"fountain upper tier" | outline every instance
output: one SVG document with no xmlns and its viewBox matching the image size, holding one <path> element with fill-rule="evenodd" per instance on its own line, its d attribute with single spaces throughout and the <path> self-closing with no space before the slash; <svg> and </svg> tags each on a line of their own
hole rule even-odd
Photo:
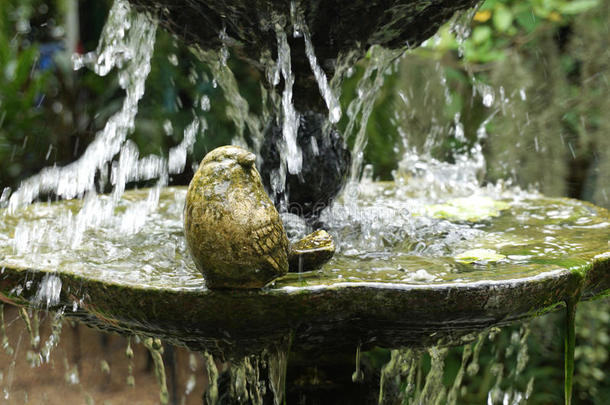
<svg viewBox="0 0 610 405">
<path fill-rule="evenodd" d="M 288 38 L 292 55 L 292 67 L 295 74 L 295 102 L 297 109 L 303 111 L 315 109 L 321 105 L 316 80 L 310 68 L 300 29 L 293 21 L 301 21 L 308 29 L 316 56 L 327 75 L 332 76 L 338 55 L 350 55 L 352 61 L 363 56 L 371 45 L 382 45 L 389 48 L 415 47 L 434 34 L 443 23 L 447 21 L 457 12 L 473 7 L 479 0 L 335 0 L 331 1 L 309 0 L 298 1 L 280 0 L 209 0 L 205 1 L 189 0 L 129 0 L 140 10 L 145 10 L 156 16 L 162 26 L 189 44 L 198 45 L 203 49 L 216 49 L 226 46 L 231 47 L 237 55 L 264 71 L 264 54 L 269 53 L 274 60 L 278 41 L 276 33 L 278 27 L 288 34 Z"/>
</svg>

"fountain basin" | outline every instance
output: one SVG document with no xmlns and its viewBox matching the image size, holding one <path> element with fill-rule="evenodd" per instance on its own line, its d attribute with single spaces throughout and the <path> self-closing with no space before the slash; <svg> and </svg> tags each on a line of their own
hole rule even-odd
<svg viewBox="0 0 610 405">
<path fill-rule="evenodd" d="M 97 225 L 88 210 L 89 229 L 77 212 L 83 205 L 93 207 L 107 197 L 32 205 L 15 213 L 3 212 L 0 228 L 0 299 L 7 303 L 60 310 L 98 328 L 158 337 L 177 344 L 230 357 L 259 351 L 291 334 L 293 349 L 323 351 L 374 345 L 388 347 L 462 343 L 472 332 L 534 316 L 559 306 L 563 301 L 581 293 L 585 299 L 610 294 L 610 219 L 607 210 L 574 200 L 539 197 L 505 200 L 506 208 L 498 215 L 470 224 L 462 219 L 455 221 L 485 231 L 484 235 L 466 242 L 473 247 L 489 247 L 492 243 L 505 259 L 495 262 L 462 263 L 453 256 L 427 257 L 394 250 L 383 255 L 350 256 L 349 252 L 341 252 L 320 270 L 299 274 L 288 274 L 264 289 L 247 291 L 214 291 L 206 289 L 204 280 L 187 254 L 180 224 L 186 188 L 176 187 L 160 190 L 158 209 L 150 201 L 156 190 L 127 191 L 118 205 L 111 223 Z M 80 240 L 66 230 L 85 227 Z M 24 239 L 36 248 L 24 252 Z M 147 217 L 145 223 L 137 224 L 137 218 Z M 535 226 L 542 220 L 547 226 Z M 428 276 L 421 279 L 423 269 Z"/>
</svg>

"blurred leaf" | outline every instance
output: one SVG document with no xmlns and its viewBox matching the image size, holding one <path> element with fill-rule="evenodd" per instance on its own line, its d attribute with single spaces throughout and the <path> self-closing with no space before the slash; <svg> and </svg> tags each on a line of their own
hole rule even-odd
<svg viewBox="0 0 610 405">
<path fill-rule="evenodd" d="M 574 1 L 567 2 L 559 5 L 558 10 L 563 14 L 569 15 L 573 15 L 582 13 L 591 9 L 599 4 L 598 0 L 572 0 Z"/>
<path fill-rule="evenodd" d="M 540 24 L 540 19 L 536 16 L 534 14 L 531 9 L 528 9 L 515 15 L 515 19 L 519 25 L 525 29 L 527 33 L 531 32 Z"/>
<path fill-rule="evenodd" d="M 493 20 L 494 26 L 497 30 L 501 32 L 505 32 L 512 25 L 513 19 L 513 15 L 510 9 L 503 5 L 499 5 L 495 9 L 493 13 Z"/>
<path fill-rule="evenodd" d="M 492 30 L 489 26 L 485 25 L 481 25 L 483 26 L 479 26 L 475 27 L 472 33 L 472 40 L 474 43 L 479 45 L 482 44 L 490 39 L 492 34 Z"/>
</svg>

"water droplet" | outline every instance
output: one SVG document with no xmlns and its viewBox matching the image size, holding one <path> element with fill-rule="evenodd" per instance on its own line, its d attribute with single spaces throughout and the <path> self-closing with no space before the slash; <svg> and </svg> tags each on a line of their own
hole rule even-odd
<svg viewBox="0 0 610 405">
<path fill-rule="evenodd" d="M 494 95 L 491 93 L 485 93 L 483 96 L 483 105 L 487 107 L 491 107 L 493 105 L 494 99 Z"/>
<path fill-rule="evenodd" d="M 178 59 L 177 55 L 172 53 L 173 54 L 169 54 L 168 57 L 167 56 L 169 62 L 174 66 L 178 66 Z"/>
</svg>

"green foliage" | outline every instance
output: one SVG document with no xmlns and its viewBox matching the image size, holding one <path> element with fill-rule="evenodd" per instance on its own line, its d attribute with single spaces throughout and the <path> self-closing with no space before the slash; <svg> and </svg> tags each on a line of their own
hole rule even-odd
<svg viewBox="0 0 610 405">
<path fill-rule="evenodd" d="M 21 50 L 19 37 L 12 37 L 4 28 L 9 25 L 15 25 L 18 30 L 27 28 L 28 7 L 24 4 L 20 7 L 10 7 L 12 2 L 0 9 L 0 185 L 5 182 L 5 178 L 13 178 L 19 176 L 23 169 L 27 167 L 40 158 L 39 146 L 36 137 L 32 136 L 41 130 L 41 118 L 44 114 L 44 110 L 36 108 L 41 96 L 41 92 L 48 81 L 48 74 L 35 69 L 39 54 L 38 50 L 34 45 Z"/>
<path fill-rule="evenodd" d="M 0 190 L 6 187 L 16 187 L 21 180 L 36 173 L 45 166 L 68 163 L 84 150 L 96 131 L 103 125 L 109 115 L 117 109 L 118 86 L 114 77 L 101 78 L 91 72 L 73 72 L 68 54 L 60 50 L 53 55 L 42 55 L 40 51 L 42 45 L 60 45 L 60 38 L 56 38 L 52 23 L 56 10 L 43 7 L 41 1 L 21 1 L 11 0 L 4 2 L 0 12 Z M 41 24 L 46 30 L 31 25 L 37 18 L 52 22 Z"/>
<path fill-rule="evenodd" d="M 472 22 L 468 21 L 464 24 L 470 24 L 472 28 L 470 38 L 460 38 L 452 35 L 451 26 L 447 25 L 439 31 L 439 41 L 429 42 L 427 48 L 442 52 L 462 49 L 464 61 L 470 63 L 486 63 L 504 59 L 511 48 L 518 47 L 527 42 L 531 41 L 538 31 L 550 29 L 560 26 L 565 26 L 571 23 L 575 17 L 599 5 L 599 0 L 485 0 L 472 18 Z"/>
</svg>

